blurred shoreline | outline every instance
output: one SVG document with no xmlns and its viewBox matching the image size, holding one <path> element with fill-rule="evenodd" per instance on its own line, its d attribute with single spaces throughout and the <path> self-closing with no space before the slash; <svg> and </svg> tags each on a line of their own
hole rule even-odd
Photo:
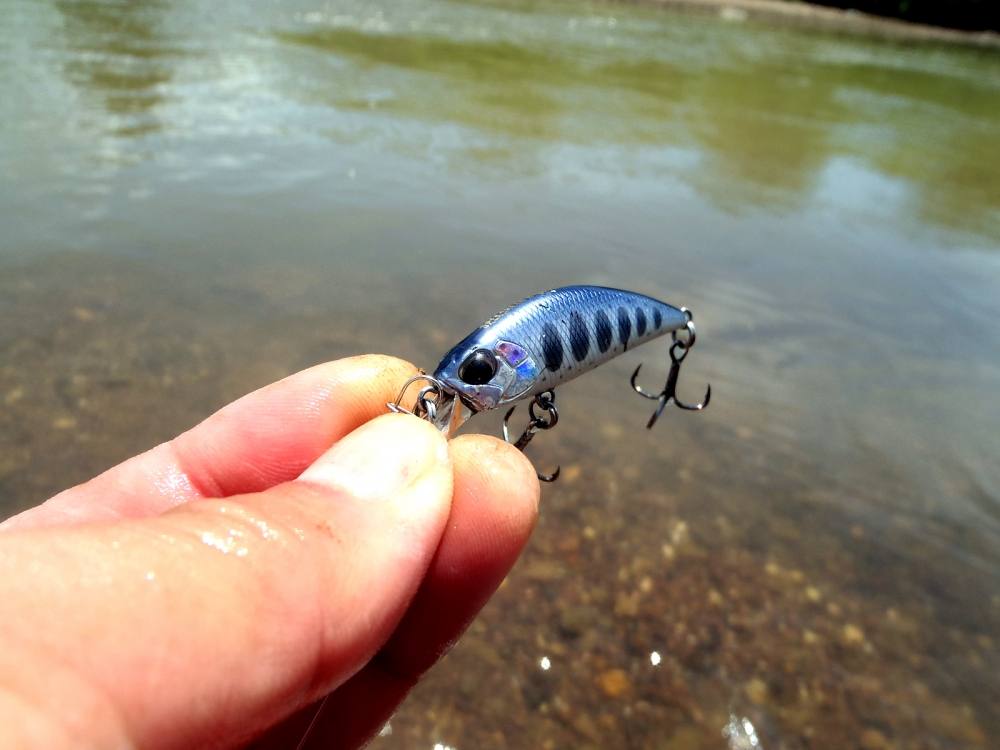
<svg viewBox="0 0 1000 750">
<path fill-rule="evenodd" d="M 859 11 L 839 9 L 791 0 L 619 0 L 631 4 L 655 6 L 717 16 L 728 21 L 762 20 L 774 24 L 844 33 L 857 34 L 886 39 L 904 41 L 953 43 L 984 48 L 1000 49 L 1000 34 L 990 31 L 966 31 L 922 24 L 863 13 Z"/>
</svg>

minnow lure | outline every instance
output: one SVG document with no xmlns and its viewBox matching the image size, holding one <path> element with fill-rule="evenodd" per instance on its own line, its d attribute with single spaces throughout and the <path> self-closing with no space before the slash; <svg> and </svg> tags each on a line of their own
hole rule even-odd
<svg viewBox="0 0 1000 750">
<path fill-rule="evenodd" d="M 635 369 L 630 381 L 636 393 L 659 402 L 646 427 L 651 428 L 670 401 L 683 410 L 702 410 L 712 397 L 710 385 L 701 404 L 686 404 L 677 399 L 675 392 L 681 364 L 696 341 L 692 312 L 637 293 L 605 287 L 575 285 L 552 290 L 528 298 L 493 316 L 450 350 L 430 376 L 422 373 L 407 381 L 395 402 L 386 405 L 393 411 L 408 412 L 400 405 L 408 387 L 419 380 L 426 384 L 417 395 L 412 413 L 427 419 L 449 435 L 474 414 L 530 398 L 528 426 L 515 442 L 510 439 L 508 424 L 515 407 L 510 408 L 503 421 L 503 437 L 522 451 L 537 431 L 553 428 L 558 420 L 554 389 L 636 346 L 669 333 L 674 341 L 670 348 L 671 368 L 663 390 L 653 395 L 635 383 L 642 365 Z M 543 481 L 555 481 L 559 468 L 551 475 L 538 475 Z"/>
</svg>

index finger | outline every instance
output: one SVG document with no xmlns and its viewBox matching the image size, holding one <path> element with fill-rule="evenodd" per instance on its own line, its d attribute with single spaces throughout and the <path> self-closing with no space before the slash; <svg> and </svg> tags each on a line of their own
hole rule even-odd
<svg viewBox="0 0 1000 750">
<path fill-rule="evenodd" d="M 205 497 L 220 497 L 260 491 L 293 479 L 337 441 L 370 419 L 386 412 L 386 402 L 395 399 L 403 383 L 417 371 L 411 363 L 383 355 L 361 355 L 315 366 L 251 393 L 230 404 L 185 433 L 107 471 L 88 482 L 69 489 L 1 524 L 0 529 L 36 527 L 156 515 L 182 503 Z"/>
</svg>

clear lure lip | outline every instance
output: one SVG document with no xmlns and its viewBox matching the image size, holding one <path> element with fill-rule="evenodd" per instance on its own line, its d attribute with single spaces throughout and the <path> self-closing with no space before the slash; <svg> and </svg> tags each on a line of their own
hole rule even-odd
<svg viewBox="0 0 1000 750">
<path fill-rule="evenodd" d="M 450 394 L 446 394 L 443 402 L 438 407 L 435 419 L 431 420 L 432 424 L 446 435 L 449 439 L 454 436 L 457 431 L 475 412 L 467 406 L 460 398 Z"/>
</svg>

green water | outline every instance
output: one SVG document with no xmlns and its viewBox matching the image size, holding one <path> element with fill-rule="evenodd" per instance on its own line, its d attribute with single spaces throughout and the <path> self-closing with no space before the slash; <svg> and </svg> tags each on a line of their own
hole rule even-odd
<svg viewBox="0 0 1000 750">
<path fill-rule="evenodd" d="M 546 3 L 75 2 L 5 1 L 0 11 L 0 510 L 10 514 L 186 428 L 231 398 L 304 366 L 360 351 L 392 352 L 426 366 L 491 313 L 530 293 L 567 283 L 599 283 L 645 292 L 696 311 L 700 341 L 681 379 L 681 395 L 693 399 L 710 380 L 713 405 L 701 415 L 669 413 L 647 434 L 648 404 L 630 392 L 627 376 L 640 360 L 647 378 L 665 370 L 665 346 L 652 344 L 562 389 L 560 427 L 530 445 L 541 470 L 562 463 L 564 479 L 545 490 L 541 522 L 526 556 L 456 650 L 418 688 L 375 747 L 538 747 L 723 748 L 730 714 L 751 719 L 764 748 L 988 747 L 1000 728 L 1000 460 L 1000 56 L 996 52 L 851 39 L 618 5 Z M 471 427 L 492 432 L 497 420 L 480 416 Z"/>
</svg>

